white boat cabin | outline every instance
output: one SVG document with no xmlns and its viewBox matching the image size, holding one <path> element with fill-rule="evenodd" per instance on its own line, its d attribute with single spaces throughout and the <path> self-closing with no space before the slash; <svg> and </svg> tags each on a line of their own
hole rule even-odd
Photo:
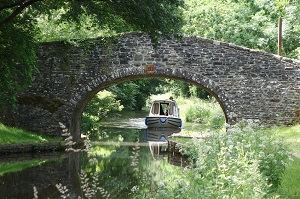
<svg viewBox="0 0 300 199">
<path fill-rule="evenodd" d="M 153 101 L 149 116 L 166 116 L 179 118 L 179 110 L 175 101 L 171 100 L 157 100 Z"/>
</svg>

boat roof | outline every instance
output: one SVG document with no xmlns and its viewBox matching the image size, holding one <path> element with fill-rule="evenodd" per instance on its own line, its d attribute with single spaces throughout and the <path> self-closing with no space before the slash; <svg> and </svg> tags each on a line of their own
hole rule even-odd
<svg viewBox="0 0 300 199">
<path fill-rule="evenodd" d="M 153 100 L 153 102 L 151 103 L 157 102 L 162 103 L 160 102 L 167 103 L 171 103 L 172 102 L 177 103 L 173 100 L 168 99 L 164 100 Z"/>
</svg>

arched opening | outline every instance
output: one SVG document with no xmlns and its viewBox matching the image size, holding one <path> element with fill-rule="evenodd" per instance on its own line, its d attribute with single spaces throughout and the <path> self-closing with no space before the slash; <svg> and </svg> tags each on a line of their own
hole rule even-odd
<svg viewBox="0 0 300 199">
<path fill-rule="evenodd" d="M 156 177 L 160 180 L 165 181 L 169 176 L 176 177 L 176 171 L 180 170 L 180 175 L 184 176 L 181 168 L 176 166 L 184 166 L 188 165 L 188 161 L 178 154 L 174 155 L 169 155 L 166 148 L 168 147 L 165 141 L 169 135 L 169 131 L 162 134 L 159 132 L 150 132 L 143 129 L 128 128 L 122 131 L 120 126 L 116 128 L 106 126 L 100 130 L 104 133 L 101 135 L 101 139 L 96 138 L 94 143 L 87 153 L 88 159 L 93 160 L 85 163 L 90 170 L 91 168 L 99 180 L 98 185 L 116 198 L 124 197 L 125 198 L 130 198 L 130 194 L 140 194 L 134 187 L 145 187 L 145 192 L 150 195 L 153 190 L 148 188 L 152 186 L 157 186 Z M 225 115 L 224 110 L 226 110 L 224 104 L 219 104 L 220 99 L 217 95 L 202 84 L 197 83 L 196 81 L 183 79 L 182 77 L 177 77 L 165 75 L 138 75 L 134 76 L 127 76 L 123 78 L 117 78 L 102 85 L 91 91 L 84 97 L 85 101 L 81 104 L 80 117 L 88 106 L 89 102 L 93 101 L 95 96 L 100 94 L 105 96 L 109 89 L 111 93 L 111 86 L 114 86 L 134 81 L 143 80 L 148 83 L 154 80 L 164 81 L 172 85 L 176 85 L 181 82 L 188 86 L 189 92 L 193 91 L 196 93 L 195 88 L 201 88 L 201 91 L 210 91 L 209 95 L 218 97 L 213 99 L 203 99 L 204 102 L 218 104 L 225 121 Z M 171 93 L 178 105 L 184 105 L 193 109 L 192 103 L 200 103 L 200 98 L 199 101 L 191 99 L 184 104 L 179 102 L 180 98 L 186 100 L 181 95 L 175 96 L 176 91 Z M 165 92 L 162 91 L 153 97 L 169 98 L 171 95 L 163 96 L 157 96 Z M 110 100 L 116 107 L 121 105 L 115 100 Z M 181 118 L 185 110 L 181 107 Z M 147 85 L 155 87 L 154 82 Z M 141 141 L 147 136 L 147 142 Z M 163 85 L 165 89 L 168 85 Z M 119 123 L 119 121 L 114 121 L 114 123 Z M 150 111 L 148 106 L 147 110 Z"/>
<path fill-rule="evenodd" d="M 134 128 L 138 129 L 155 128 L 178 128 L 174 122 L 177 117 L 181 120 L 180 127 L 181 135 L 188 133 L 192 136 L 209 131 L 219 131 L 225 129 L 226 118 L 222 107 L 214 96 L 198 85 L 178 79 L 158 78 L 151 78 L 138 78 L 134 80 L 127 80 L 116 83 L 106 87 L 95 95 L 87 104 L 82 113 L 80 127 L 83 134 L 95 137 L 99 132 L 99 128 L 106 129 L 103 127 L 108 126 L 118 128 Z M 148 125 L 145 124 L 145 118 L 149 115 L 154 115 L 172 118 L 173 122 L 171 126 L 164 123 L 158 126 Z"/>
<path fill-rule="evenodd" d="M 212 96 L 213 96 L 220 105 L 224 113 L 225 121 L 228 123 L 232 123 L 233 119 L 229 117 L 230 106 L 228 104 L 229 102 L 223 90 L 212 81 L 204 77 L 197 74 L 190 74 L 189 72 L 182 70 L 174 70 L 167 68 L 165 68 L 150 74 L 145 73 L 145 71 L 138 70 L 132 69 L 122 69 L 122 71 L 116 71 L 112 74 L 105 76 L 105 78 L 100 79 L 100 83 L 95 85 L 92 84 L 85 87 L 81 90 L 81 94 L 71 117 L 70 128 L 71 133 L 74 139 L 77 140 L 80 138 L 80 126 L 81 116 L 84 109 L 89 101 L 100 91 L 107 88 L 111 85 L 123 82 L 130 80 L 134 80 L 144 78 L 167 78 L 181 80 L 188 82 L 201 88 L 206 91 Z"/>
</svg>

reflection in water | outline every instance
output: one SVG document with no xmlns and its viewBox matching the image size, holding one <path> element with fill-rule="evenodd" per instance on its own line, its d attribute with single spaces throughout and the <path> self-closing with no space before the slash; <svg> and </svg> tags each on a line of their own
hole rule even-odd
<svg viewBox="0 0 300 199">
<path fill-rule="evenodd" d="M 163 181 L 168 180 L 172 180 L 173 176 L 169 174 L 183 175 L 181 167 L 174 166 L 169 162 L 176 159 L 175 163 L 178 164 L 178 154 L 167 152 L 169 138 L 172 134 L 178 132 L 163 131 L 156 129 L 145 129 L 141 130 L 135 129 L 105 128 L 94 141 L 88 152 L 70 153 L 59 156 L 55 159 L 47 157 L 43 159 L 42 163 L 29 168 L 25 167 L 22 171 L 18 171 L 4 174 L 0 177 L 0 188 L 1 198 L 33 198 L 33 187 L 36 187 L 37 192 L 39 198 L 58 198 L 63 195 L 69 198 L 108 198 L 148 198 L 155 197 L 158 189 Z"/>
<path fill-rule="evenodd" d="M 175 133 L 179 133 L 180 131 L 180 129 L 174 129 L 156 128 L 147 128 L 145 132 L 145 140 L 148 141 L 150 151 L 152 156 L 154 157 L 159 156 L 161 152 L 167 152 L 168 147 L 168 143 L 169 137 L 173 135 Z"/>
<path fill-rule="evenodd" d="M 145 124 L 145 118 L 143 117 L 141 118 L 131 118 L 120 120 L 111 121 L 107 122 L 101 122 L 101 126 L 108 128 L 113 127 L 125 129 L 145 129 L 148 127 Z"/>
</svg>

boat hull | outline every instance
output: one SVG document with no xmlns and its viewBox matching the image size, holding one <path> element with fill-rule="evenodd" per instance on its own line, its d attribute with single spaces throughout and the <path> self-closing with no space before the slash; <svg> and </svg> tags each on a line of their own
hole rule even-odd
<svg viewBox="0 0 300 199">
<path fill-rule="evenodd" d="M 167 141 L 171 135 L 172 136 L 173 134 L 177 134 L 182 130 L 179 128 L 152 128 L 150 127 L 146 129 L 145 134 L 145 140 L 147 141 L 158 142 Z"/>
<path fill-rule="evenodd" d="M 148 116 L 150 117 L 146 117 L 145 122 L 148 128 L 180 128 L 182 126 L 182 122 L 180 118 L 172 117 L 166 117 Z"/>
</svg>

